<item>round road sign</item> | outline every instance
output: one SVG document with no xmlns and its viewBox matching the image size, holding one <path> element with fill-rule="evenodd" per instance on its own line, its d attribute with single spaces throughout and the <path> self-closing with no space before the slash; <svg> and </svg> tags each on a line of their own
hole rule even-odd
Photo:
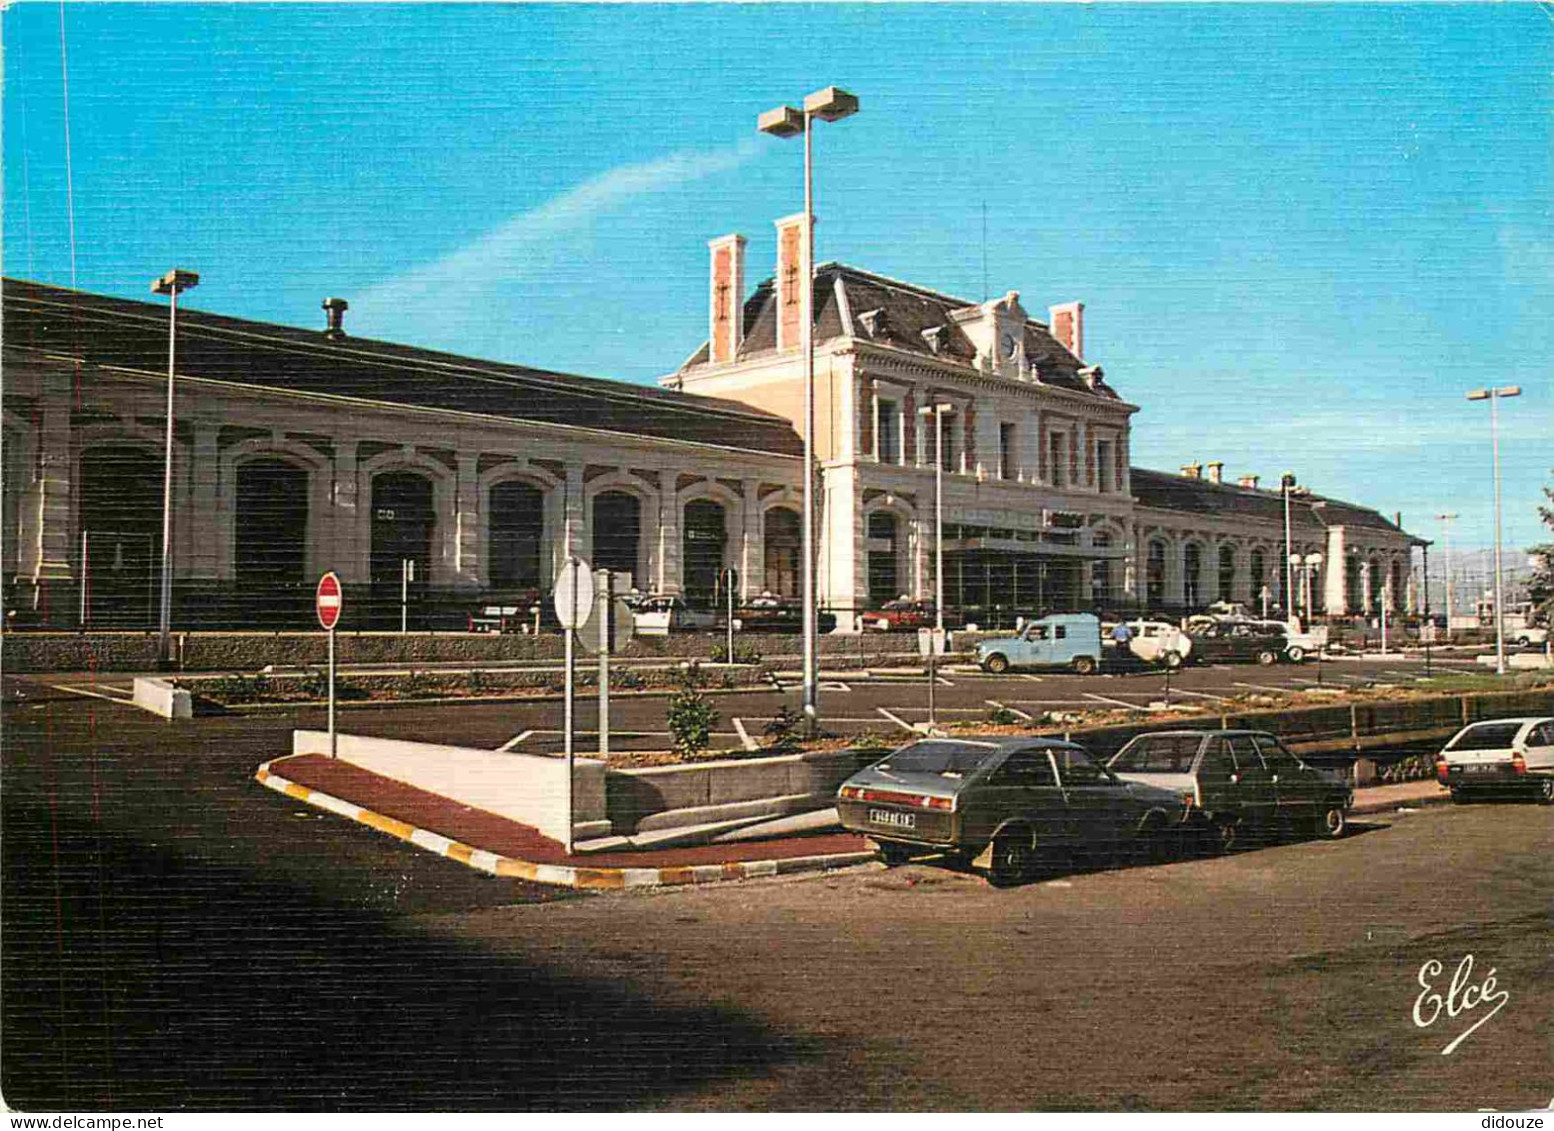
<svg viewBox="0 0 1554 1131">
<path fill-rule="evenodd" d="M 587 623 L 593 610 L 594 600 L 594 583 L 591 569 L 588 565 L 575 557 L 569 557 L 557 578 L 554 593 L 554 606 L 562 629 L 579 630 Z"/>
<path fill-rule="evenodd" d="M 333 631 L 339 619 L 343 605 L 343 589 L 337 574 L 331 571 L 323 575 L 318 584 L 316 592 L 316 611 L 321 626 L 328 631 Z"/>
</svg>

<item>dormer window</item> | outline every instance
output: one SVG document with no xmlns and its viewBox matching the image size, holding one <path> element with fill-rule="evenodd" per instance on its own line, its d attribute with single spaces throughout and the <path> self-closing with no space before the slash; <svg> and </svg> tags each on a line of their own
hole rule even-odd
<svg viewBox="0 0 1554 1131">
<path fill-rule="evenodd" d="M 880 339 L 887 331 L 887 319 L 886 312 L 882 309 L 873 309 L 860 313 L 859 319 L 869 337 L 876 340 Z"/>
<path fill-rule="evenodd" d="M 943 353 L 948 337 L 946 326 L 934 326 L 923 330 L 922 335 L 932 353 L 937 356 Z"/>
</svg>

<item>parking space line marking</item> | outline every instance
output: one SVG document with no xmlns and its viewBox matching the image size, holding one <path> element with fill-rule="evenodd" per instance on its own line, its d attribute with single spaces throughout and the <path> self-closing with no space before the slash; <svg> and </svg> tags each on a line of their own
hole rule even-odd
<svg viewBox="0 0 1554 1131">
<path fill-rule="evenodd" d="M 506 752 L 511 751 L 535 733 L 534 729 L 529 729 L 520 733 L 501 746 L 497 748 L 498 752 Z"/>
<path fill-rule="evenodd" d="M 1033 720 L 1033 716 L 1023 711 L 1005 704 L 999 701 L 990 699 L 984 701 L 990 706 L 998 710 L 1006 710 L 1023 720 L 1028 722 Z"/>
<path fill-rule="evenodd" d="M 1040 677 L 1026 673 L 1019 673 L 1019 678 L 1030 681 L 1039 683 L 1043 681 L 1042 677 Z"/>
<path fill-rule="evenodd" d="M 1209 693 L 1194 691 L 1178 687 L 1173 689 L 1175 694 L 1179 694 L 1205 698 L 1221 702 L 1225 702 L 1230 701 L 1228 697 L 1216 695 Z"/>
<path fill-rule="evenodd" d="M 1281 694 L 1289 694 L 1293 689 L 1287 686 L 1275 686 L 1236 681 L 1234 685 L 1236 686 Z"/>
<path fill-rule="evenodd" d="M 64 685 L 52 684 L 48 686 L 52 689 L 66 692 L 72 694 L 98 698 L 111 702 L 129 705 L 133 703 L 133 696 L 127 695 L 120 697 L 72 685 Z"/>
<path fill-rule="evenodd" d="M 921 733 L 919 727 L 904 720 L 884 707 L 878 707 L 877 710 L 883 717 L 910 732 L 916 734 Z"/>
<path fill-rule="evenodd" d="M 758 749 L 758 745 L 755 741 L 748 733 L 740 717 L 732 717 L 731 722 L 746 750 L 753 751 Z"/>
<path fill-rule="evenodd" d="M 937 684 L 944 686 L 951 687 L 955 686 L 952 681 L 941 676 L 936 676 Z"/>
<path fill-rule="evenodd" d="M 1109 703 L 1132 710 L 1142 711 L 1147 709 L 1141 705 L 1090 693 L 1081 692 L 1085 698 L 1099 702 Z"/>
<path fill-rule="evenodd" d="M 850 693 L 851 689 L 847 683 L 840 681 L 823 681 L 818 684 L 819 690 L 825 691 Z"/>
<path fill-rule="evenodd" d="M 1041 706 L 1088 707 L 1090 702 L 1082 700 L 1048 700 L 1012 699 L 1005 702 L 1027 705 Z"/>
</svg>

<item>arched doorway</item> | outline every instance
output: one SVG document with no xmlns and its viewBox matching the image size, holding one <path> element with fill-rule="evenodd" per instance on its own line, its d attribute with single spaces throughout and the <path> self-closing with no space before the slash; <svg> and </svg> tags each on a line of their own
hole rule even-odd
<svg viewBox="0 0 1554 1131">
<path fill-rule="evenodd" d="M 310 478 L 307 472 L 283 458 L 265 457 L 242 462 L 236 470 L 233 562 L 240 613 L 248 623 L 278 624 L 298 622 L 306 611 L 306 603 L 311 597 L 306 578 Z"/>
<path fill-rule="evenodd" d="M 1233 600 L 1236 569 L 1236 556 L 1234 546 L 1222 545 L 1218 553 L 1218 600 L 1227 601 Z"/>
<path fill-rule="evenodd" d="M 488 498 L 488 529 L 487 580 L 490 588 L 505 590 L 537 590 L 541 583 L 541 550 L 544 527 L 544 497 L 542 491 L 530 484 L 519 480 L 508 480 L 492 486 Z"/>
<path fill-rule="evenodd" d="M 631 575 L 633 584 L 644 588 L 643 579 L 638 577 L 641 522 L 641 503 L 636 496 L 620 491 L 606 491 L 594 497 L 592 522 L 593 568 Z"/>
<path fill-rule="evenodd" d="M 766 574 L 763 589 L 782 597 L 796 597 L 800 595 L 801 518 L 798 512 L 785 507 L 776 507 L 766 512 L 764 523 L 764 553 Z"/>
<path fill-rule="evenodd" d="M 1203 556 L 1202 547 L 1196 543 L 1188 543 L 1184 549 L 1184 603 L 1190 609 L 1198 608 L 1203 602 L 1202 574 L 1203 568 Z"/>
<path fill-rule="evenodd" d="M 87 622 L 95 627 L 151 626 L 158 622 L 161 551 L 163 456 L 128 444 L 86 448 L 80 459 L 78 519 L 85 555 L 81 577 L 87 589 Z"/>
<path fill-rule="evenodd" d="M 433 483 L 425 475 L 408 469 L 380 473 L 372 479 L 372 514 L 370 572 L 375 612 L 386 617 L 391 608 L 397 617 L 405 562 L 413 561 L 414 579 L 408 587 L 412 609 L 418 603 L 428 584 L 435 519 Z"/>
<path fill-rule="evenodd" d="M 876 511 L 868 516 L 865 533 L 869 543 L 867 552 L 868 600 L 871 605 L 878 606 L 901 596 L 898 560 L 900 522 L 895 515 L 887 511 Z"/>
<path fill-rule="evenodd" d="M 688 604 L 710 608 L 718 591 L 719 572 L 723 568 L 726 539 L 725 506 L 712 500 L 696 500 L 685 505 L 682 538 L 682 585 L 684 598 Z"/>
<path fill-rule="evenodd" d="M 1150 610 L 1159 610 L 1165 604 L 1165 587 L 1167 548 L 1164 542 L 1152 539 L 1147 545 L 1145 576 L 1146 604 Z"/>
</svg>

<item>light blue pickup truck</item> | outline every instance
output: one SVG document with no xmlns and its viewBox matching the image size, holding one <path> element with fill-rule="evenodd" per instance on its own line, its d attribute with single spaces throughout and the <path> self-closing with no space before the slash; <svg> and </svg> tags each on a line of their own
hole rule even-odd
<svg viewBox="0 0 1554 1131">
<path fill-rule="evenodd" d="M 1102 654 L 1099 618 L 1090 613 L 1052 615 L 1029 622 L 1018 636 L 985 640 L 976 645 L 977 662 L 987 673 L 1000 674 L 1013 668 L 1034 667 L 1068 667 L 1080 674 L 1088 674 L 1099 669 Z"/>
</svg>

